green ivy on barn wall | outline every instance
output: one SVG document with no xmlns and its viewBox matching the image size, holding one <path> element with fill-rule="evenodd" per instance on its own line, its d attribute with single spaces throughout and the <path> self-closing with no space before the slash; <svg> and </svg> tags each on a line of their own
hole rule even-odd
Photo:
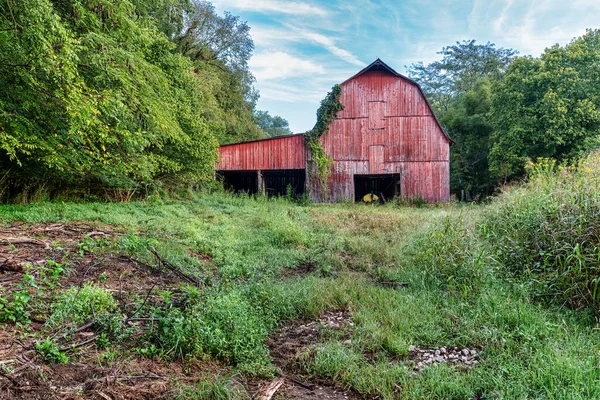
<svg viewBox="0 0 600 400">
<path fill-rule="evenodd" d="M 328 131 L 330 123 L 336 119 L 339 112 L 344 108 L 340 101 L 342 88 L 340 84 L 336 84 L 321 102 L 317 114 L 317 121 L 312 130 L 308 131 L 305 135 L 307 148 L 310 152 L 313 165 L 313 170 L 319 184 L 323 197 L 328 191 L 327 183 L 331 173 L 331 169 L 333 165 L 333 159 L 326 154 L 322 144 L 319 139 Z"/>
</svg>

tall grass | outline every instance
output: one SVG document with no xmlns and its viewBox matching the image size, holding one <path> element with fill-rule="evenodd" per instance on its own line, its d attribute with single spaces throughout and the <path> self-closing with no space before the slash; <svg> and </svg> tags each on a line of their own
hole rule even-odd
<svg viewBox="0 0 600 400">
<path fill-rule="evenodd" d="M 600 306 L 600 152 L 595 152 L 574 167 L 557 168 L 551 160 L 540 160 L 537 164 L 529 163 L 530 180 L 527 184 L 505 191 L 490 209 L 481 225 L 481 230 L 493 248 L 495 256 L 512 276 L 520 278 L 532 289 L 534 294 L 577 309 L 589 307 L 598 310 Z"/>
</svg>

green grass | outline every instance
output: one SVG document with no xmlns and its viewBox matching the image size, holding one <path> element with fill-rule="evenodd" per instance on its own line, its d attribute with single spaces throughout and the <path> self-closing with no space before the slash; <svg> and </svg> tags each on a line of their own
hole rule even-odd
<svg viewBox="0 0 600 400">
<path fill-rule="evenodd" d="M 342 205 L 296 205 L 283 200 L 253 199 L 216 194 L 202 196 L 193 201 L 116 204 L 43 204 L 24 206 L 0 206 L 0 219 L 5 225 L 13 221 L 40 222 L 89 221 L 118 226 L 124 233 L 114 246 L 142 260 L 152 260 L 151 247 L 185 272 L 206 283 L 202 289 L 182 288 L 185 307 L 166 307 L 151 311 L 162 321 L 146 337 L 141 353 L 164 358 L 213 358 L 248 376 L 266 377 L 275 372 L 264 340 L 279 324 L 295 319 L 316 317 L 320 311 L 349 308 L 355 322 L 350 344 L 333 335 L 302 356 L 304 371 L 349 386 L 369 397 L 413 399 L 469 399 L 474 397 L 506 399 L 581 399 L 600 398 L 600 334 L 588 315 L 538 301 L 521 279 L 505 279 L 494 247 L 480 235 L 479 225 L 494 205 L 421 207 Z M 442 365 L 430 367 L 415 376 L 405 360 L 410 345 L 426 347 L 447 346 L 469 346 L 481 349 L 479 366 L 466 371 Z M 218 379 L 182 390 L 183 398 L 235 398 L 228 380 Z M 285 277 L 283 273 L 306 263 L 316 266 L 309 275 Z M 377 285 L 378 281 L 407 283 L 401 290 Z M 212 258 L 212 264 L 202 263 L 190 253 L 206 254 Z"/>
</svg>

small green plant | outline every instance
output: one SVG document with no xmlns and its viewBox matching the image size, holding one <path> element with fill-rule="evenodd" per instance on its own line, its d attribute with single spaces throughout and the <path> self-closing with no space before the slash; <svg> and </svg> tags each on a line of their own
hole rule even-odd
<svg viewBox="0 0 600 400">
<path fill-rule="evenodd" d="M 35 344 L 36 349 L 40 355 L 46 362 L 51 363 L 65 364 L 69 362 L 69 357 L 63 352 L 60 349 L 57 342 L 47 337 L 44 341 L 38 342 Z"/>
<path fill-rule="evenodd" d="M 31 297 L 27 290 L 18 290 L 11 293 L 10 297 L 0 296 L 0 322 L 23 323 L 29 323 L 30 312 L 28 311 Z"/>
<path fill-rule="evenodd" d="M 106 248 L 109 244 L 108 240 L 104 236 L 96 237 L 89 234 L 84 237 L 82 241 L 77 244 L 78 251 L 80 256 L 82 256 L 86 253 L 92 252 L 99 248 Z"/>
<path fill-rule="evenodd" d="M 53 312 L 48 322 L 50 326 L 57 326 L 67 321 L 71 321 L 76 324 L 80 324 L 86 321 L 107 313 L 112 312 L 116 307 L 116 303 L 112 295 L 106 289 L 87 284 L 82 287 L 73 287 L 63 292 L 59 297 L 57 301 L 52 307 Z"/>
</svg>

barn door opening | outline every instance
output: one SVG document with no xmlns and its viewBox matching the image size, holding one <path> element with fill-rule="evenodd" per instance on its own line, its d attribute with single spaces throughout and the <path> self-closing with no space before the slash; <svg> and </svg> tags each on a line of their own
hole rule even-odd
<svg viewBox="0 0 600 400">
<path fill-rule="evenodd" d="M 293 198 L 304 194 L 305 190 L 305 169 L 298 169 L 296 170 L 279 170 L 263 171 L 263 180 L 266 194 L 269 196 L 286 196 L 290 193 Z"/>
<path fill-rule="evenodd" d="M 373 198 L 376 196 L 379 202 L 386 202 L 400 195 L 400 174 L 378 174 L 374 175 L 354 175 L 355 202 L 359 202 L 364 201 L 365 196 Z"/>
<path fill-rule="evenodd" d="M 258 186 L 258 171 L 219 171 L 218 175 L 223 184 L 225 190 L 231 191 L 238 193 L 257 194 L 259 189 Z"/>
</svg>

